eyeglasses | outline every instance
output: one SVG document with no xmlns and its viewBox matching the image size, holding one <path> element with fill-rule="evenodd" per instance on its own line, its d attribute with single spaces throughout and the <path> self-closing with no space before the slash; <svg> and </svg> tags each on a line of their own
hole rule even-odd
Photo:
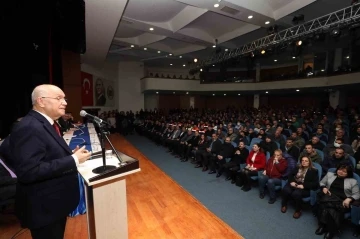
<svg viewBox="0 0 360 239">
<path fill-rule="evenodd" d="M 42 98 L 46 98 L 58 100 L 59 102 L 64 101 L 62 102 L 66 102 L 69 100 L 67 98 L 63 98 L 58 96 L 59 97 L 40 97 Z"/>
</svg>

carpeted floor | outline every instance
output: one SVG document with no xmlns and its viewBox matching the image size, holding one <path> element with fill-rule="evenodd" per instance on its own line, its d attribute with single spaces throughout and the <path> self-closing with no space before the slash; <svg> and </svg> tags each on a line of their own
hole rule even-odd
<svg viewBox="0 0 360 239">
<path fill-rule="evenodd" d="M 302 217 L 296 220 L 292 217 L 294 210 L 291 204 L 289 205 L 288 212 L 284 214 L 280 212 L 280 198 L 272 205 L 268 204 L 268 194 L 264 199 L 260 199 L 257 186 L 248 192 L 244 192 L 238 187 L 225 180 L 225 176 L 216 179 L 215 174 L 210 175 L 198 168 L 194 168 L 194 165 L 188 162 L 183 162 L 169 154 L 165 148 L 157 146 L 151 141 L 144 137 L 136 135 L 129 135 L 126 138 L 162 170 L 176 181 L 180 185 L 198 199 L 201 203 L 229 225 L 241 235 L 247 239 L 257 239 L 261 238 L 274 239 L 283 239 L 287 238 L 296 239 L 323 238 L 323 236 L 318 236 L 314 233 L 317 227 L 317 222 L 315 217 L 313 217 L 309 208 L 304 209 Z M 354 238 L 352 235 L 352 228 L 347 223 L 340 238 Z"/>
</svg>

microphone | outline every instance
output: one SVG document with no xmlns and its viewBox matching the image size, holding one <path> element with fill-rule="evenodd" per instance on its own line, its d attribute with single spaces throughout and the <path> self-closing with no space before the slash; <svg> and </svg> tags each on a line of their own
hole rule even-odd
<svg viewBox="0 0 360 239">
<path fill-rule="evenodd" d="M 80 116 L 85 117 L 99 124 L 102 124 L 109 125 L 109 123 L 103 120 L 96 116 L 89 114 L 84 110 L 81 110 L 80 112 Z"/>
</svg>

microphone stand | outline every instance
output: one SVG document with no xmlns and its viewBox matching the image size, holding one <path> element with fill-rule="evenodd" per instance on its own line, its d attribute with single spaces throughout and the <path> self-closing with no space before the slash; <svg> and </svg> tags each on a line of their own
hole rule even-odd
<svg viewBox="0 0 360 239">
<path fill-rule="evenodd" d="M 105 146 L 105 139 L 109 140 L 108 139 L 108 137 L 106 135 L 107 131 L 101 126 L 100 122 L 93 121 L 98 127 L 100 132 L 99 134 L 100 138 L 100 142 L 102 150 L 103 165 L 96 168 L 92 170 L 92 172 L 97 174 L 101 174 L 114 169 L 116 168 L 116 166 L 110 165 L 106 165 L 106 161 Z"/>
</svg>

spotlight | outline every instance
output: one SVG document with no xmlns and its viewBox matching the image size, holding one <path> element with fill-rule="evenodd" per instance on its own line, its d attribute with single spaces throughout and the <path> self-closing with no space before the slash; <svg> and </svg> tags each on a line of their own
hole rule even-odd
<svg viewBox="0 0 360 239">
<path fill-rule="evenodd" d="M 267 29 L 268 35 L 270 35 L 274 34 L 278 32 L 278 27 L 279 26 L 275 25 L 273 26 L 272 26 Z"/>
<path fill-rule="evenodd" d="M 296 45 L 299 46 L 303 45 L 302 44 L 302 40 L 298 40 L 300 41 L 296 41 Z"/>
<path fill-rule="evenodd" d="M 198 60 L 196 57 L 194 60 L 195 64 Z"/>
<path fill-rule="evenodd" d="M 295 16 L 294 17 L 292 21 L 294 25 L 298 25 L 299 23 L 304 22 L 304 15 L 302 14 Z"/>
<path fill-rule="evenodd" d="M 267 51 L 263 50 L 262 49 L 261 54 L 265 54 L 266 52 Z"/>
<path fill-rule="evenodd" d="M 330 33 L 331 36 L 336 37 L 340 36 L 341 32 L 339 28 L 334 28 L 336 29 L 333 29 Z"/>
</svg>

